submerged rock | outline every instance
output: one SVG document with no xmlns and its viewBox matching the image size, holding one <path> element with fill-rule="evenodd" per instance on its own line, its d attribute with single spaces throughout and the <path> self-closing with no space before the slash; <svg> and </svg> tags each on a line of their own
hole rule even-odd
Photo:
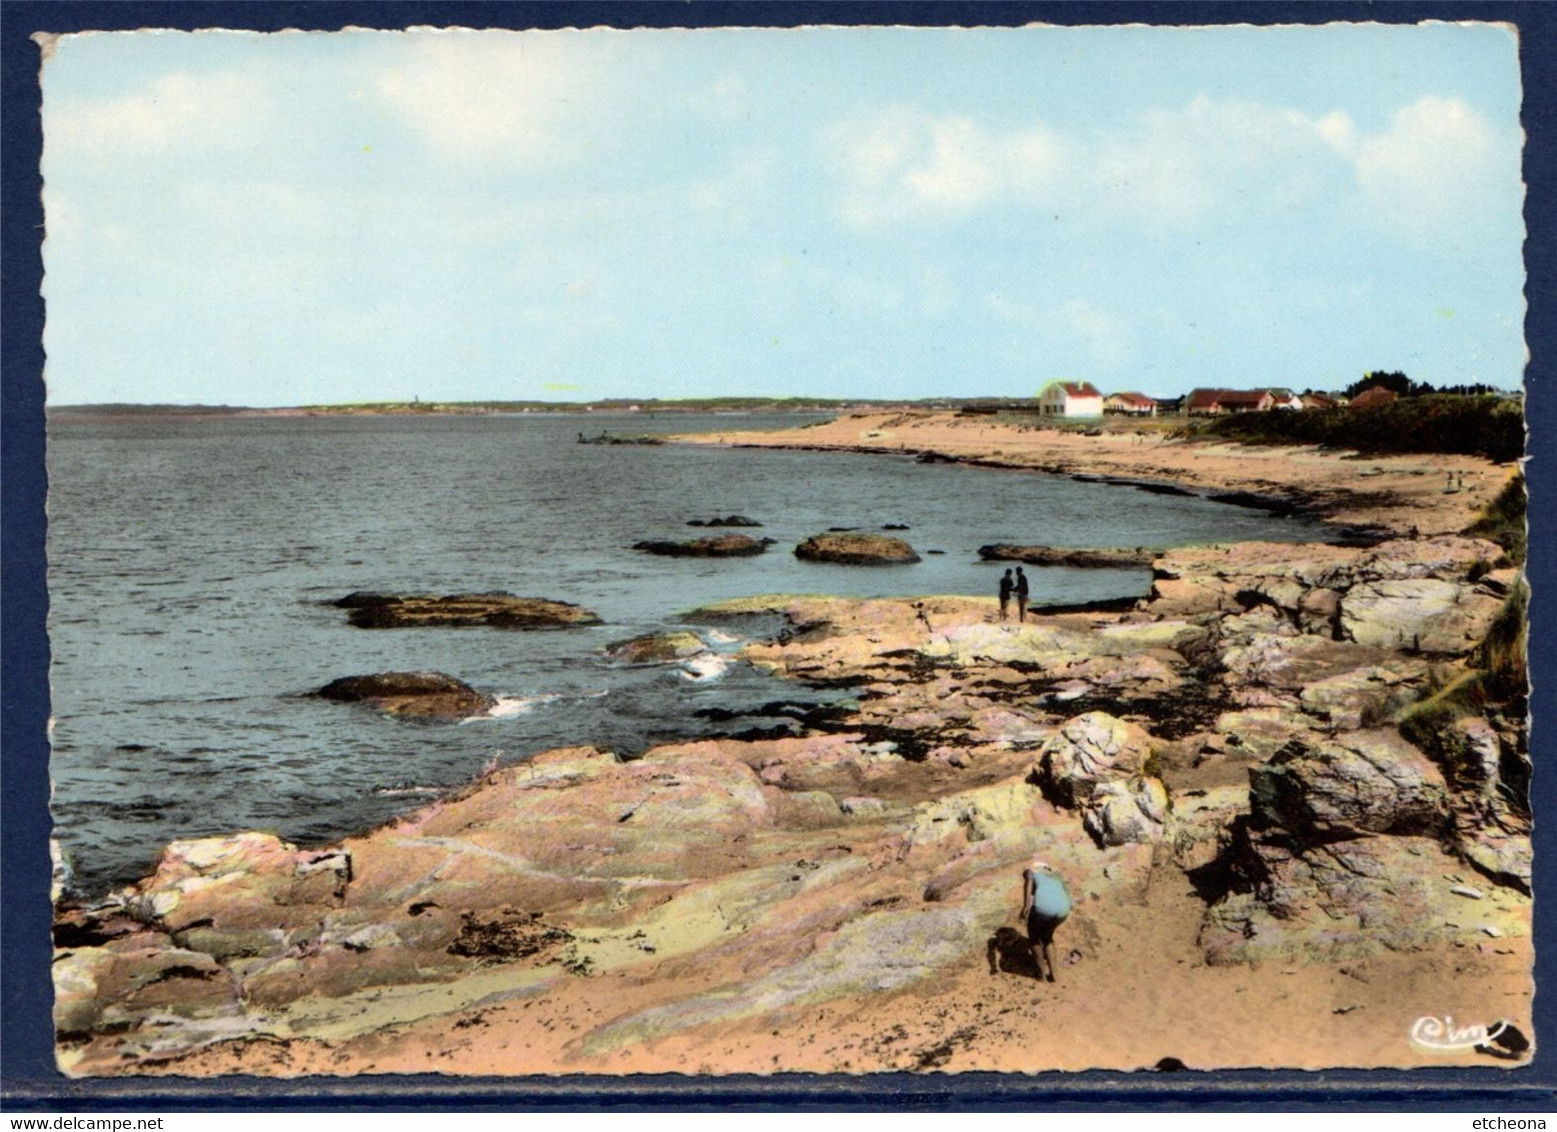
<svg viewBox="0 0 1557 1132">
<path fill-rule="evenodd" d="M 712 536 L 691 540 L 646 540 L 634 543 L 632 549 L 663 556 L 688 557 L 731 557 L 761 555 L 774 540 L 735 534 Z"/>
<path fill-rule="evenodd" d="M 711 518 L 707 520 L 689 520 L 686 525 L 697 527 L 762 527 L 762 523 L 754 519 L 738 514 L 733 514 L 728 516 Z"/>
<path fill-rule="evenodd" d="M 694 633 L 683 631 L 645 635 L 610 645 L 605 652 L 612 659 L 634 664 L 678 661 L 697 655 L 707 650 L 704 642 Z"/>
<path fill-rule="evenodd" d="M 912 564 L 921 560 L 910 544 L 901 539 L 889 536 L 847 533 L 829 533 L 809 537 L 796 546 L 794 553 L 797 558 L 807 561 L 854 565 L 883 565 Z"/>
<path fill-rule="evenodd" d="M 461 718 L 485 713 L 495 706 L 496 699 L 455 678 L 438 672 L 410 672 L 389 672 L 339 678 L 322 687 L 318 693 L 322 698 L 345 702 L 366 702 L 392 715 L 426 717 Z"/>
<path fill-rule="evenodd" d="M 600 619 L 594 612 L 576 604 L 534 597 L 519 597 L 503 591 L 443 596 L 353 593 L 334 604 L 351 610 L 348 619 L 352 625 L 361 628 L 447 627 L 481 626 L 522 630 L 565 628 L 600 624 Z"/>
</svg>

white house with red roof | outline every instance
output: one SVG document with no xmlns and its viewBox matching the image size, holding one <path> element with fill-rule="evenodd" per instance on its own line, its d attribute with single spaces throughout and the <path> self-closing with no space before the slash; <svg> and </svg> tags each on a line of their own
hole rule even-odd
<svg viewBox="0 0 1557 1132">
<path fill-rule="evenodd" d="M 1040 416 L 1091 417 L 1102 416 L 1104 409 L 1103 395 L 1089 382 L 1054 381 L 1049 383 L 1039 394 Z"/>
</svg>

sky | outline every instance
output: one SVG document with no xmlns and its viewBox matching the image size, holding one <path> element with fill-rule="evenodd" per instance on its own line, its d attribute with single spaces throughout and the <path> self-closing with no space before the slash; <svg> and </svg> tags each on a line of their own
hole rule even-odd
<svg viewBox="0 0 1557 1132">
<path fill-rule="evenodd" d="M 868 398 L 1034 395 L 1054 378 L 1169 397 L 1198 386 L 1342 388 L 1370 370 L 1401 370 L 1418 380 L 1520 387 L 1524 367 L 1520 83 L 1515 32 L 1495 25 L 1430 23 L 1276 28 L 764 29 L 280 33 L 84 33 L 53 41 L 43 67 L 47 394 L 50 405 L 121 402 L 271 406 L 372 401 L 661 399 L 727 395 Z"/>
</svg>

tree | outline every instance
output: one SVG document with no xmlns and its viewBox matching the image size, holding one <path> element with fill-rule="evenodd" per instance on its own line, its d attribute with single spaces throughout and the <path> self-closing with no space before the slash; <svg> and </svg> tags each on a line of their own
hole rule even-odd
<svg viewBox="0 0 1557 1132">
<path fill-rule="evenodd" d="M 1380 385 L 1402 397 L 1411 397 L 1434 393 L 1435 389 L 1430 383 L 1412 381 L 1405 373 L 1398 371 L 1372 371 L 1346 388 L 1345 395 L 1350 398 Z"/>
</svg>

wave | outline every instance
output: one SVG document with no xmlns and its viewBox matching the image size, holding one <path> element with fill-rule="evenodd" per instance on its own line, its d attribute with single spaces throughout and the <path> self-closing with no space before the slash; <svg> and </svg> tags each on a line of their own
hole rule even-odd
<svg viewBox="0 0 1557 1132">
<path fill-rule="evenodd" d="M 497 696 L 495 705 L 482 718 L 510 718 L 529 713 L 541 705 L 563 698 L 559 693 L 548 693 L 526 697 Z"/>
<path fill-rule="evenodd" d="M 722 677 L 733 663 L 731 659 L 717 654 L 705 653 L 683 660 L 680 665 L 680 674 L 682 678 L 691 681 L 711 681 Z"/>
<path fill-rule="evenodd" d="M 490 719 L 511 718 L 526 714 L 543 705 L 561 700 L 585 700 L 596 699 L 606 696 L 610 689 L 602 689 L 574 694 L 558 693 L 544 693 L 531 696 L 497 696 L 495 705 L 485 715 L 474 717 L 478 719 Z"/>
</svg>

